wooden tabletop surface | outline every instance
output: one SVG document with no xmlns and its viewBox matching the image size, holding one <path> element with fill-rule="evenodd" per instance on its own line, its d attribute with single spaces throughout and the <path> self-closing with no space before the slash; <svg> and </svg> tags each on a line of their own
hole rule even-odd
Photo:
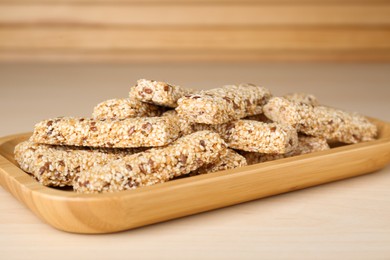
<svg viewBox="0 0 390 260">
<path fill-rule="evenodd" d="M 368 175 L 258 200 L 230 207 L 119 233 L 103 235 L 79 235 L 58 231 L 41 221 L 4 189 L 0 187 L 0 259 L 82 259 L 121 259 L 125 258 L 140 259 L 390 259 L 390 165 L 382 170 Z M 277 95 L 290 92 L 309 92 L 315 94 L 322 103 L 358 112 L 390 122 L 390 64 L 291 64 L 173 65 L 37 65 L 0 65 L 0 136 L 31 131 L 35 123 L 46 118 L 65 115 L 86 116 L 91 113 L 93 106 L 103 100 L 118 97 L 126 97 L 130 86 L 139 78 L 146 78 L 165 81 L 195 88 L 209 88 L 231 83 L 250 82 L 261 84 L 269 88 Z"/>
</svg>

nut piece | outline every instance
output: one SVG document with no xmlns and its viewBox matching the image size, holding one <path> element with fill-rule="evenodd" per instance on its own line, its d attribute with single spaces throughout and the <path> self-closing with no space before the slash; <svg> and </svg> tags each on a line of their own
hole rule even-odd
<svg viewBox="0 0 390 260">
<path fill-rule="evenodd" d="M 137 85 L 131 88 L 130 97 L 134 97 L 140 101 L 173 108 L 177 106 L 177 100 L 183 96 L 190 94 L 194 92 L 193 90 L 184 88 L 179 86 L 172 85 L 164 82 L 160 82 L 152 80 L 141 79 L 137 81 Z"/>
<path fill-rule="evenodd" d="M 267 117 L 276 122 L 293 126 L 298 131 L 307 135 L 321 137 L 325 138 L 331 142 L 355 143 L 373 140 L 377 134 L 377 128 L 365 117 L 356 113 L 350 113 L 340 110 L 323 106 L 313 106 L 302 103 L 293 102 L 281 97 L 275 97 L 270 100 L 268 104 L 264 108 L 264 113 Z"/>
<path fill-rule="evenodd" d="M 113 120 L 121 120 L 129 118 L 140 117 L 151 117 L 160 116 L 164 112 L 164 108 L 150 104 L 142 102 L 134 98 L 128 98 L 124 99 L 113 99 L 102 102 L 97 105 L 94 109 L 92 117 L 95 119 L 100 120 L 112 119 Z"/>
<path fill-rule="evenodd" d="M 181 98 L 178 102 L 178 106 L 176 109 L 180 117 L 186 118 L 188 121 L 196 123 L 215 124 L 220 124 L 246 117 L 247 116 L 261 114 L 263 105 L 270 99 L 271 95 L 270 91 L 268 89 L 251 84 L 242 84 L 240 85 L 231 85 L 209 90 L 202 91 L 196 94 L 188 95 Z"/>
<path fill-rule="evenodd" d="M 176 177 L 192 172 L 205 165 L 212 163 L 227 153 L 227 147 L 224 141 L 220 138 L 218 134 L 208 131 L 200 131 L 181 138 L 172 144 L 163 148 L 156 148 L 140 153 L 113 161 L 104 166 L 96 166 L 87 171 L 80 172 L 80 177 L 74 183 L 74 189 L 78 192 L 86 193 L 109 192 L 131 189 L 142 186 L 147 186 L 165 182 Z"/>
<path fill-rule="evenodd" d="M 298 144 L 296 148 L 292 151 L 288 153 L 284 154 L 267 154 L 251 152 L 240 151 L 240 154 L 246 158 L 248 165 L 269 161 L 300 155 L 306 154 L 314 152 L 328 150 L 330 148 L 325 138 L 305 136 L 299 136 L 298 140 Z"/>
<path fill-rule="evenodd" d="M 60 187 L 67 186 L 71 186 L 73 181 L 78 175 L 80 171 L 86 171 L 97 165 L 104 165 L 111 161 L 145 150 L 140 148 L 130 149 L 106 149 L 100 148 L 96 149 L 64 146 L 54 146 L 34 143 L 31 141 L 25 141 L 17 145 L 14 151 L 15 155 L 15 159 L 18 163 L 21 169 L 31 174 L 42 184 L 46 186 L 55 186 Z"/>
<path fill-rule="evenodd" d="M 107 147 L 124 148 L 165 146 L 178 138 L 179 132 L 179 125 L 176 118 L 170 117 L 151 117 L 133 118 L 122 120 L 108 120 L 102 121 L 90 119 L 67 117 L 43 121 L 37 124 L 31 140 L 37 143 L 57 145 L 87 146 L 94 147 Z M 47 122 L 52 122 L 49 126 Z"/>
</svg>

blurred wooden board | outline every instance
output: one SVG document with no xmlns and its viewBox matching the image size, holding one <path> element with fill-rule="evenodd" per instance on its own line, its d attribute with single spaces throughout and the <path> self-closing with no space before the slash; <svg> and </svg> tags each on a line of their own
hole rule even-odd
<svg viewBox="0 0 390 260">
<path fill-rule="evenodd" d="M 113 2 L 105 0 L 96 1 L 86 0 L 55 1 L 49 0 L 0 0 L 0 62 L 20 61 L 63 62 L 108 62 L 135 62 L 178 61 L 182 62 L 205 61 L 377 61 L 390 61 L 390 1 L 346 0 L 339 1 L 299 0 L 279 0 L 275 1 L 253 0 L 241 2 L 224 0 L 206 1 L 200 0 L 172 1 L 167 0 L 155 1 L 118 0 Z"/>
<path fill-rule="evenodd" d="M 192 28 L 126 28 L 53 27 L 47 26 L 38 28 L 34 27 L 12 27 L 2 26 L 0 30 L 0 50 L 46 50 L 105 51 L 119 51 L 134 50 L 157 51 L 260 51 L 268 50 L 273 51 L 342 51 L 367 50 L 390 51 L 390 28 L 377 28 L 373 29 L 359 28 L 301 28 L 293 30 L 286 28 L 222 28 L 210 27 L 205 29 L 200 27 Z"/>
<path fill-rule="evenodd" d="M 114 3 L 119 4 L 175 4 L 192 4 L 190 5 L 199 4 L 231 4 L 237 3 L 237 0 L 1 0 L 0 3 L 15 3 L 19 4 L 21 3 L 25 4 L 38 3 L 63 4 L 63 3 L 70 4 L 68 3 L 75 4 L 106 4 L 106 3 L 110 4 Z M 336 3 L 341 4 L 373 4 L 377 3 L 384 4 L 388 4 L 390 0 L 243 0 L 239 3 L 246 4 L 267 4 L 271 3 L 286 4 L 316 4 L 323 5 Z"/>
<path fill-rule="evenodd" d="M 24 63 L 59 63 L 94 63 L 125 64 L 130 63 L 145 64 L 156 63 L 160 64 L 169 62 L 175 64 L 181 63 L 212 62 L 218 63 L 233 62 L 248 62 L 252 63 L 261 61 L 266 62 L 332 62 L 336 61 L 349 62 L 367 62 L 390 61 L 390 51 L 378 51 L 374 50 L 358 51 L 292 51 L 214 51 L 148 51 L 141 50 L 119 51 L 89 51 L 84 50 L 76 51 L 36 50 L 32 51 L 26 50 L 0 51 L 0 62 L 4 62 L 13 63 L 17 62 Z"/>
<path fill-rule="evenodd" d="M 390 25 L 390 5 L 338 5 L 334 4 L 321 6 L 312 4 L 308 5 L 302 4 L 281 5 L 276 4 L 258 5 L 245 5 L 241 4 L 221 5 L 214 4 L 204 5 L 168 5 L 164 4 L 146 5 L 71 5 L 32 4 L 28 5 L 6 5 L 0 6 L 0 24 L 5 25 L 35 25 L 42 26 L 46 25 L 91 26 L 154 26 L 158 27 L 165 26 L 266 26 L 274 25 L 283 26 L 339 26 L 343 25 L 380 26 Z"/>
</svg>

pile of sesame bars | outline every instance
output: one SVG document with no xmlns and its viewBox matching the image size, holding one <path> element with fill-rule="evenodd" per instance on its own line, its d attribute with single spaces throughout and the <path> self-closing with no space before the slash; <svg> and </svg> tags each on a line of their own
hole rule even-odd
<svg viewBox="0 0 390 260">
<path fill-rule="evenodd" d="M 108 100 L 99 104 L 95 107 L 91 118 L 62 117 L 43 121 L 36 124 L 33 134 L 30 139 L 17 145 L 15 149 L 15 158 L 22 169 L 33 176 L 43 185 L 55 187 L 72 186 L 75 191 L 81 193 L 95 193 L 121 191 L 166 182 L 176 178 L 205 174 L 328 149 L 330 143 L 342 143 L 349 144 L 373 140 L 377 134 L 377 127 L 363 116 L 321 105 L 313 95 L 298 93 L 275 98 L 268 89 L 251 84 L 229 85 L 209 90 L 195 91 L 163 82 L 141 79 L 132 87 L 128 98 Z"/>
</svg>

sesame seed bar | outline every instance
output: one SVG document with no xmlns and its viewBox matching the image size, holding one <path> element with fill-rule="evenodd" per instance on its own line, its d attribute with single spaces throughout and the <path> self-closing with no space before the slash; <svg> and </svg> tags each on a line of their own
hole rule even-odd
<svg viewBox="0 0 390 260">
<path fill-rule="evenodd" d="M 101 120 L 111 119 L 114 120 L 121 120 L 129 118 L 140 117 L 153 117 L 160 116 L 164 111 L 162 107 L 156 106 L 152 104 L 142 102 L 134 98 L 127 98 L 123 99 L 112 99 L 99 103 L 94 109 L 92 116 L 94 119 Z"/>
<path fill-rule="evenodd" d="M 74 178 L 77 176 L 80 171 L 85 171 L 97 165 L 104 165 L 113 160 L 142 151 L 142 149 L 96 149 L 75 147 L 63 146 L 54 146 L 35 143 L 31 141 L 25 141 L 17 145 L 14 151 L 15 159 L 23 170 L 31 174 L 42 184 L 46 186 L 57 186 L 55 187 L 71 186 Z"/>
<path fill-rule="evenodd" d="M 290 101 L 294 102 L 303 103 L 314 106 L 319 106 L 320 104 L 318 100 L 314 95 L 305 93 L 292 93 L 284 96 L 283 97 Z"/>
<path fill-rule="evenodd" d="M 66 117 L 42 121 L 37 124 L 33 133 L 32 140 L 37 143 L 57 145 L 87 146 L 94 147 L 112 147 L 119 148 L 148 147 L 163 146 L 168 144 L 177 139 L 180 130 L 177 120 L 173 117 L 145 117 L 133 118 L 122 120 L 109 120 L 101 121 L 92 119 L 80 118 Z"/>
<path fill-rule="evenodd" d="M 240 167 L 248 165 L 246 160 L 243 156 L 231 149 L 228 149 L 226 155 L 222 157 L 216 161 L 210 164 L 205 165 L 201 167 L 193 172 L 190 173 L 190 176 L 192 176 L 204 174 L 221 171 Z"/>
<path fill-rule="evenodd" d="M 267 154 L 251 152 L 240 151 L 240 154 L 246 158 L 248 165 L 269 161 L 300 155 L 306 154 L 314 152 L 328 150 L 330 148 L 325 138 L 317 137 L 303 136 L 299 136 L 298 140 L 298 144 L 296 148 L 292 151 L 288 153 L 284 154 Z"/>
<path fill-rule="evenodd" d="M 355 113 L 350 113 L 340 110 L 323 106 L 313 106 L 302 103 L 293 102 L 281 97 L 275 97 L 270 100 L 264 108 L 264 112 L 266 116 L 276 122 L 293 126 L 298 131 L 307 135 L 322 137 L 332 142 L 338 141 L 344 143 L 355 143 L 373 140 L 377 134 L 377 130 L 376 126 L 363 116 Z"/>
<path fill-rule="evenodd" d="M 296 131 L 293 127 L 276 123 L 267 123 L 250 120 L 239 120 L 224 124 L 216 125 L 211 125 L 199 124 L 193 125 L 193 128 L 197 130 L 206 129 L 211 129 L 221 135 L 230 148 L 252 152 L 278 154 L 283 154 L 291 151 L 297 146 L 298 140 L 298 136 Z"/>
<path fill-rule="evenodd" d="M 263 105 L 268 101 L 271 96 L 269 89 L 251 84 L 242 84 L 240 85 L 231 85 L 220 88 L 213 89 L 202 91 L 196 94 L 186 95 L 178 100 L 178 106 L 176 110 L 181 117 L 185 118 L 190 122 L 210 124 L 220 124 L 246 117 L 252 115 L 261 114 Z"/>
<path fill-rule="evenodd" d="M 223 138 L 230 148 L 266 153 L 285 153 L 295 148 L 297 144 L 297 134 L 296 130 L 289 126 L 272 123 L 268 119 L 267 122 L 248 120 L 240 120 L 223 124 L 213 125 L 194 123 L 190 123 L 185 119 L 179 117 L 180 127 L 180 136 L 187 135 L 197 131 L 207 130 L 216 132 Z M 174 110 L 164 112 L 164 116 L 169 116 L 178 117 Z"/>
<path fill-rule="evenodd" d="M 156 148 L 134 155 L 113 161 L 104 166 L 98 166 L 93 168 L 88 171 L 81 172 L 79 178 L 76 178 L 73 185 L 75 191 L 83 193 L 110 192 L 131 189 L 142 186 L 147 186 L 165 182 L 176 177 L 189 173 L 205 165 L 213 162 L 226 154 L 227 150 L 225 142 L 220 138 L 218 134 L 208 131 L 200 131 L 181 138 L 172 144 L 163 148 Z"/>
<path fill-rule="evenodd" d="M 135 86 L 131 88 L 130 97 L 134 97 L 140 101 L 155 104 L 161 106 L 176 108 L 178 99 L 185 95 L 190 94 L 194 92 L 193 90 L 184 88 L 179 86 L 172 85 L 164 82 L 160 82 L 152 80 L 140 79 Z"/>
</svg>

